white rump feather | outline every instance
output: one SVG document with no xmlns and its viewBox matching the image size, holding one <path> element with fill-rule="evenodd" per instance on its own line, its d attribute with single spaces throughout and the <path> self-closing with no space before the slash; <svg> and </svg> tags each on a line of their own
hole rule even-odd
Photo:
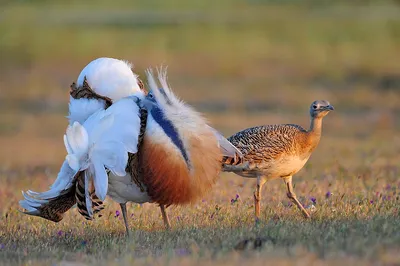
<svg viewBox="0 0 400 266">
<path fill-rule="evenodd" d="M 25 199 L 20 201 L 20 205 L 33 215 L 41 205 L 47 203 L 51 199 L 59 196 L 61 191 L 70 187 L 78 171 L 85 171 L 85 190 L 88 185 L 91 177 L 93 178 L 96 194 L 100 200 L 104 200 L 106 196 L 108 187 L 108 179 L 106 168 L 110 170 L 114 175 L 122 176 L 126 174 L 125 169 L 128 159 L 128 152 L 133 153 L 137 152 L 138 137 L 140 132 L 140 116 L 139 107 L 135 101 L 135 97 L 143 100 L 143 92 L 138 92 L 134 96 L 122 99 L 114 104 L 106 110 L 101 110 L 95 113 L 91 116 L 82 124 L 75 122 L 67 128 L 64 138 L 65 147 L 68 153 L 56 180 L 48 192 L 39 193 L 31 191 L 23 192 Z M 88 191 L 85 191 L 85 198 L 89 197 Z M 92 213 L 90 209 L 88 214 Z"/>
<path fill-rule="evenodd" d="M 105 106 L 104 100 L 90 99 L 83 98 L 79 99 L 75 99 L 70 96 L 69 109 L 69 113 L 68 117 L 70 125 L 71 125 L 76 121 L 82 124 L 86 121 L 86 119 L 94 113 L 100 110 L 104 110 L 104 106 Z"/>
<path fill-rule="evenodd" d="M 128 159 L 128 152 L 135 153 L 137 152 L 138 137 L 140 129 L 140 117 L 139 108 L 132 97 L 121 100 L 114 104 L 106 110 L 100 111 L 89 117 L 85 123 L 81 125 L 77 122 L 67 128 L 65 140 L 67 140 L 65 145 L 68 152 L 67 159 L 70 167 L 75 170 L 83 171 L 87 171 L 88 175 L 93 178 L 96 194 L 100 200 L 104 200 L 107 194 L 108 180 L 106 168 L 116 175 L 122 176 L 126 174 L 125 169 Z"/>
<path fill-rule="evenodd" d="M 112 58 L 103 58 L 99 58 L 92 61 L 82 70 L 77 80 L 77 85 L 82 87 L 85 76 L 90 86 L 97 94 L 108 97 L 115 102 L 125 97 L 132 95 L 141 90 L 138 84 L 137 75 L 133 74 L 131 64 L 125 61 Z"/>
</svg>

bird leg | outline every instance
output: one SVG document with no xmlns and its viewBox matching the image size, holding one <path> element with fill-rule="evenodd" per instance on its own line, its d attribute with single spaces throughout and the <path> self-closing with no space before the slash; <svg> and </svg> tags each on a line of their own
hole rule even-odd
<svg viewBox="0 0 400 266">
<path fill-rule="evenodd" d="M 127 237 L 131 236 L 130 235 L 129 228 L 127 220 L 127 212 L 126 203 L 120 203 L 121 210 L 123 215 L 124 223 L 125 224 Z"/>
<path fill-rule="evenodd" d="M 165 205 L 160 204 L 160 207 L 164 223 L 166 230 L 170 230 L 171 228 L 170 222 L 167 214 L 166 213 L 165 209 Z"/>
<path fill-rule="evenodd" d="M 297 198 L 296 194 L 294 192 L 292 182 L 292 176 L 291 176 L 283 178 L 287 188 L 287 196 L 300 210 L 301 211 L 305 218 L 310 218 L 310 216 L 303 206 L 299 201 Z"/>
<path fill-rule="evenodd" d="M 261 178 L 263 177 L 258 176 L 257 179 L 257 185 L 255 193 L 254 191 L 255 208 L 256 224 L 258 224 L 259 223 L 260 209 L 261 194 L 262 188 L 266 181 L 266 179 Z"/>
<path fill-rule="evenodd" d="M 249 162 L 245 162 L 237 165 L 228 165 L 224 164 L 222 170 L 226 172 L 242 172 L 250 170 Z"/>
</svg>

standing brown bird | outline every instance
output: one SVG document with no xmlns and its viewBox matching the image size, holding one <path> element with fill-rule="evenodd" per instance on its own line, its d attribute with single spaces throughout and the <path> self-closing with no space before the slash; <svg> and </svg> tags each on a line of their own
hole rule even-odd
<svg viewBox="0 0 400 266">
<path fill-rule="evenodd" d="M 260 203 L 262 186 L 269 180 L 277 178 L 282 178 L 286 185 L 288 198 L 298 207 L 306 218 L 310 216 L 298 199 L 293 191 L 292 176 L 301 170 L 320 141 L 322 130 L 322 119 L 334 108 L 328 101 L 322 100 L 317 100 L 312 103 L 310 107 L 311 124 L 309 130 L 305 130 L 300 126 L 292 124 L 270 125 L 261 126 L 245 129 L 227 139 L 243 153 L 243 161 L 239 162 L 233 162 L 231 158 L 225 158 L 223 165 L 223 171 L 229 172 L 233 172 L 241 176 L 251 178 L 257 178 L 257 186 L 254 194 L 256 222 L 258 221 L 260 213 Z"/>
</svg>

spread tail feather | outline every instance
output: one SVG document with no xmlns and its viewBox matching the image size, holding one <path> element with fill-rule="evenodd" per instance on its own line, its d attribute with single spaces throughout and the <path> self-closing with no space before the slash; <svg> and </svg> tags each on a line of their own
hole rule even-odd
<svg viewBox="0 0 400 266">
<path fill-rule="evenodd" d="M 63 213 L 72 207 L 76 202 L 76 184 L 78 180 L 84 180 L 84 201 L 87 206 L 89 218 L 101 208 L 92 206 L 96 203 L 102 202 L 106 196 L 108 185 L 108 179 L 106 168 L 118 175 L 125 175 L 125 169 L 128 159 L 128 152 L 137 153 L 137 143 L 140 127 L 140 117 L 139 108 L 134 98 L 122 99 L 106 110 L 100 110 L 88 118 L 82 126 L 78 121 L 68 127 L 64 139 L 65 144 L 68 154 L 54 183 L 48 191 L 41 193 L 29 191 L 23 193 L 25 199 L 20 201 L 20 206 L 25 209 L 25 213 L 42 217 L 54 221 L 60 221 Z M 93 183 L 94 190 L 89 190 L 88 185 Z"/>
<path fill-rule="evenodd" d="M 43 218 L 57 222 L 61 220 L 64 213 L 72 207 L 75 203 L 74 197 L 75 189 L 73 185 L 73 181 L 77 172 L 70 168 L 66 160 L 62 166 L 56 180 L 55 181 L 48 191 L 40 193 L 29 190 L 25 192 L 22 192 L 24 199 L 19 202 L 20 206 L 26 210 L 24 213 L 26 214 L 43 217 Z"/>
<path fill-rule="evenodd" d="M 76 203 L 75 198 L 75 186 L 72 186 L 67 189 L 60 192 L 56 197 L 44 199 L 34 198 L 31 192 L 23 192 L 24 197 L 25 199 L 19 202 L 20 206 L 26 210 L 24 213 L 30 215 L 37 216 L 56 222 L 58 222 L 62 220 L 65 212 L 69 210 Z"/>
<path fill-rule="evenodd" d="M 69 126 L 64 137 L 65 146 L 68 153 L 66 160 L 71 168 L 82 173 L 76 185 L 76 197 L 79 212 L 87 219 L 92 219 L 94 213 L 99 212 L 99 207 L 105 199 L 108 189 L 108 169 L 115 175 L 120 176 L 126 175 L 125 169 L 128 162 L 128 152 L 133 153 L 137 153 L 137 145 L 140 128 L 140 116 L 139 107 L 137 103 L 137 97 L 129 97 L 119 101 L 105 110 L 99 111 L 87 119 L 82 126 L 78 121 Z"/>
</svg>

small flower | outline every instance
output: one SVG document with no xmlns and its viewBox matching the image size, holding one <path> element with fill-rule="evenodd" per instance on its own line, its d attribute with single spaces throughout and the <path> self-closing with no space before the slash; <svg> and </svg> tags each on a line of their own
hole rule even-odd
<svg viewBox="0 0 400 266">
<path fill-rule="evenodd" d="M 5 247 L 5 245 L 1 243 L 0 245 L 0 249 L 4 249 Z"/>
<path fill-rule="evenodd" d="M 180 248 L 175 250 L 175 254 L 178 256 L 185 256 L 190 255 L 190 251 L 188 249 L 184 248 Z"/>
<path fill-rule="evenodd" d="M 181 217 L 179 216 L 177 216 L 177 221 L 181 221 Z"/>
<path fill-rule="evenodd" d="M 330 198 L 333 194 L 329 191 L 325 194 L 326 199 Z"/>
<path fill-rule="evenodd" d="M 239 195 L 237 193 L 235 197 L 236 198 L 231 199 L 231 204 L 235 204 L 238 200 L 239 199 Z"/>
<path fill-rule="evenodd" d="M 314 205 L 315 203 L 316 205 L 316 198 L 315 197 L 311 197 L 310 199 Z"/>
<path fill-rule="evenodd" d="M 84 246 L 86 246 L 87 245 L 87 241 L 85 240 L 84 240 L 80 243 Z"/>
<path fill-rule="evenodd" d="M 62 230 L 59 230 L 57 233 L 58 236 L 62 236 L 63 232 Z"/>
<path fill-rule="evenodd" d="M 389 184 L 387 184 L 385 188 L 386 190 L 390 190 L 391 189 L 391 185 Z"/>
<path fill-rule="evenodd" d="M 134 214 L 133 212 L 130 216 L 132 219 L 134 215 Z"/>
<path fill-rule="evenodd" d="M 115 218 L 116 218 L 120 216 L 120 213 L 118 209 L 115 213 Z"/>
<path fill-rule="evenodd" d="M 202 199 L 202 202 L 205 203 L 207 201 L 204 199 Z"/>
<path fill-rule="evenodd" d="M 372 200 L 369 201 L 371 205 L 372 204 L 375 202 Z"/>
</svg>

